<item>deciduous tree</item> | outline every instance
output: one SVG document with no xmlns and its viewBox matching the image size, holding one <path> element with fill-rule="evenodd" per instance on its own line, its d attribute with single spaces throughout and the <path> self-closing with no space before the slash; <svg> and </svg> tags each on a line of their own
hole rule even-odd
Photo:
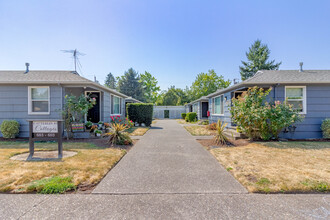
<svg viewBox="0 0 330 220">
<path fill-rule="evenodd" d="M 144 98 L 146 102 L 151 103 L 155 103 L 157 99 L 158 92 L 160 91 L 160 88 L 161 87 L 157 86 L 158 82 L 156 78 L 149 73 L 150 72 L 145 71 L 145 73 L 140 75 L 140 82 L 142 85 L 143 90 L 144 94 Z"/>
<path fill-rule="evenodd" d="M 191 98 L 194 100 L 207 95 L 214 92 L 218 89 L 225 88 L 229 86 L 231 82 L 229 81 L 231 80 L 224 80 L 224 77 L 221 75 L 217 75 L 213 69 L 212 69 L 205 73 L 201 72 L 201 73 L 197 75 L 196 79 L 193 83 L 191 87 L 190 92 L 192 96 Z"/>
</svg>

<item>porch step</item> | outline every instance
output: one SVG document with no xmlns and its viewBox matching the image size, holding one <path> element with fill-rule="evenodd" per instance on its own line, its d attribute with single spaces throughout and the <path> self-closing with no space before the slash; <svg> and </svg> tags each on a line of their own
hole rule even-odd
<svg viewBox="0 0 330 220">
<path fill-rule="evenodd" d="M 244 134 L 237 132 L 236 128 L 227 128 L 224 132 L 225 135 L 229 138 L 231 138 L 235 140 L 247 138 L 246 137 Z"/>
</svg>

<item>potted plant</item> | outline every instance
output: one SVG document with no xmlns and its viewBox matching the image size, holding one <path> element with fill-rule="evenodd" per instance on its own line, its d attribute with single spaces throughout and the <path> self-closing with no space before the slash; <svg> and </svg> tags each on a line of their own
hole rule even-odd
<svg viewBox="0 0 330 220">
<path fill-rule="evenodd" d="M 92 127 L 93 123 L 91 121 L 87 121 L 85 124 L 86 128 L 89 129 Z"/>
<path fill-rule="evenodd" d="M 96 130 L 97 130 L 98 125 L 97 127 L 97 125 L 92 125 L 90 131 L 90 133 L 92 133 Z"/>
<path fill-rule="evenodd" d="M 102 133 L 102 131 L 100 130 L 95 130 L 95 135 L 98 137 L 100 137 Z"/>
<path fill-rule="evenodd" d="M 103 128 L 103 123 L 104 125 L 103 121 L 99 121 L 98 123 L 98 127 L 101 131 Z"/>
</svg>

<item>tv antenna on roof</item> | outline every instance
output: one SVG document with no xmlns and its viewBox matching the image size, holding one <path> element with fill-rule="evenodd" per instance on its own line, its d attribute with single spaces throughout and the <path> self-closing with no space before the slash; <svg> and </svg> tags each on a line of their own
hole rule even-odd
<svg viewBox="0 0 330 220">
<path fill-rule="evenodd" d="M 62 52 L 67 53 L 71 53 L 73 56 L 74 61 L 75 73 L 78 74 L 77 69 L 77 65 L 78 63 L 78 68 L 81 68 L 81 65 L 79 61 L 79 56 L 83 56 L 87 54 L 85 54 L 80 52 L 76 49 L 72 50 L 61 50 Z"/>
</svg>

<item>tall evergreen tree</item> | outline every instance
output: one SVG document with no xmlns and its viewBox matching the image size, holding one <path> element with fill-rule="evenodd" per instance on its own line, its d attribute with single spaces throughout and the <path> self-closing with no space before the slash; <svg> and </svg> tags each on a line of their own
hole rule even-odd
<svg viewBox="0 0 330 220">
<path fill-rule="evenodd" d="M 120 77 L 117 77 L 118 83 L 118 91 L 128 96 L 130 96 L 141 101 L 146 101 L 144 100 L 142 84 L 140 82 L 140 77 L 138 73 L 132 68 L 131 68 L 127 71 L 125 71 L 124 75 Z"/>
<path fill-rule="evenodd" d="M 241 61 L 243 65 L 239 67 L 242 81 L 243 80 L 245 80 L 253 76 L 259 70 L 278 70 L 282 62 L 276 63 L 275 64 L 275 60 L 268 61 L 270 53 L 270 51 L 267 45 L 261 43 L 261 40 L 256 40 L 250 47 L 248 52 L 246 52 L 246 56 L 248 60 L 247 62 L 243 61 Z"/>
<path fill-rule="evenodd" d="M 111 72 L 106 76 L 106 79 L 104 85 L 112 89 L 116 89 L 116 83 L 117 83 L 115 78 Z"/>
</svg>

